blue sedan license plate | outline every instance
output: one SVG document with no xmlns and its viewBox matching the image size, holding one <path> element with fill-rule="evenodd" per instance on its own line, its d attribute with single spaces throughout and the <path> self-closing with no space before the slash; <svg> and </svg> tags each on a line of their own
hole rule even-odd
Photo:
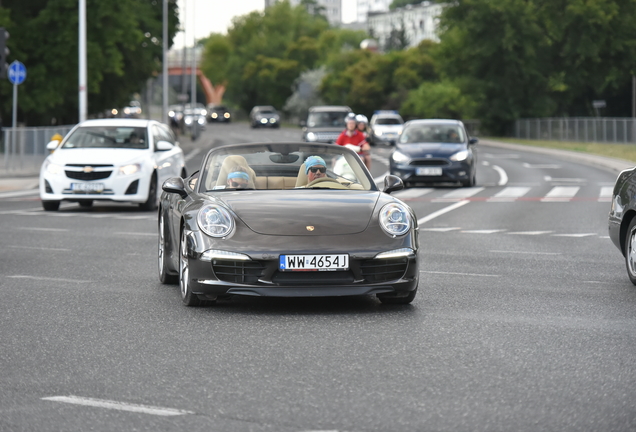
<svg viewBox="0 0 636 432">
<path fill-rule="evenodd" d="M 417 168 L 416 171 L 416 175 L 421 176 L 441 176 L 442 174 L 442 168 L 440 167 L 427 167 L 425 168 Z"/>
<path fill-rule="evenodd" d="M 282 271 L 330 271 L 349 270 L 349 256 L 345 254 L 330 254 L 326 255 L 280 255 L 279 268 Z"/>
</svg>

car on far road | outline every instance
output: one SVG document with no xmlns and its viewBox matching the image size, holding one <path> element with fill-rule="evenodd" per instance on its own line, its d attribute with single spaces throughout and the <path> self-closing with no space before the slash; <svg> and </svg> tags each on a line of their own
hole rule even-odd
<svg viewBox="0 0 636 432">
<path fill-rule="evenodd" d="M 393 151 L 389 159 L 390 173 L 401 178 L 406 185 L 441 183 L 458 183 L 466 187 L 474 187 L 476 180 L 476 156 L 472 148 L 479 140 L 469 137 L 462 122 L 458 120 L 444 119 L 428 119 L 424 120 L 412 120 L 406 123 Z"/>
<path fill-rule="evenodd" d="M 199 306 L 233 296 L 300 297 L 373 296 L 383 303 L 408 304 L 415 298 L 419 281 L 417 219 L 411 207 L 389 194 L 404 187 L 398 177 L 385 176 L 383 191 L 378 189 L 371 175 L 356 153 L 346 147 L 323 143 L 270 143 L 224 145 L 209 151 L 199 170 L 187 179 L 177 177 L 164 182 L 159 212 L 158 276 L 162 283 L 179 283 L 183 303 L 188 306 Z"/>
<path fill-rule="evenodd" d="M 207 109 L 207 120 L 210 124 L 210 122 L 216 122 L 231 123 L 231 113 L 228 108 L 224 105 L 208 104 Z"/>
<path fill-rule="evenodd" d="M 52 141 L 46 148 L 56 150 L 46 158 L 40 170 L 39 189 L 43 208 L 47 211 L 57 211 L 62 201 L 77 202 L 83 207 L 91 207 L 94 201 L 109 201 L 137 203 L 144 210 L 156 209 L 163 181 L 176 176 L 186 177 L 186 171 L 184 155 L 173 133 L 167 125 L 152 120 L 115 118 L 113 119 L 87 120 L 75 126 L 57 147 L 58 141 Z"/>
<path fill-rule="evenodd" d="M 376 111 L 372 117 L 369 124 L 370 131 L 368 140 L 371 145 L 385 144 L 386 145 L 395 145 L 402 132 L 404 121 L 397 111 Z"/>
<path fill-rule="evenodd" d="M 611 205 L 609 215 L 608 226 L 609 236 L 614 245 L 617 247 L 624 257 L 626 266 L 627 274 L 631 282 L 636 286 L 636 198 L 635 194 L 636 190 L 636 166 L 635 167 L 622 171 L 618 176 L 613 189 Z"/>
<path fill-rule="evenodd" d="M 307 120 L 301 122 L 302 132 L 302 140 L 308 142 L 315 142 L 332 143 L 336 141 L 341 132 L 345 129 L 346 125 L 345 119 L 347 115 L 352 112 L 351 108 L 347 106 L 313 106 L 309 108 Z"/>
<path fill-rule="evenodd" d="M 184 108 L 180 126 L 181 133 L 184 134 L 193 129 L 196 124 L 197 129 L 196 132 L 200 130 L 205 129 L 205 125 L 207 124 L 207 110 L 203 104 L 199 103 L 193 106 L 190 104 L 185 105 Z"/>
<path fill-rule="evenodd" d="M 140 118 L 140 117 L 142 113 L 141 103 L 138 101 L 134 100 L 130 102 L 128 106 L 123 108 L 122 112 L 122 116 L 126 118 Z"/>
<path fill-rule="evenodd" d="M 253 128 L 265 127 L 276 128 L 280 128 L 280 116 L 276 109 L 272 106 L 256 106 L 252 108 L 249 116 L 250 118 L 250 126 Z"/>
</svg>

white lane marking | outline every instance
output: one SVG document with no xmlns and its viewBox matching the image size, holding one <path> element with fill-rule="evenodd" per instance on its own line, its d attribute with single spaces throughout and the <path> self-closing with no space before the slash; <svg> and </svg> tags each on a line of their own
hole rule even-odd
<svg viewBox="0 0 636 432">
<path fill-rule="evenodd" d="M 7 247 L 11 248 L 22 249 L 34 250 L 51 251 L 70 251 L 70 249 L 60 248 L 54 248 L 38 247 L 18 246 L 10 245 Z"/>
<path fill-rule="evenodd" d="M 525 163 L 525 162 L 521 165 L 526 168 L 537 169 L 560 169 L 562 165 L 554 164 L 535 164 Z"/>
<path fill-rule="evenodd" d="M 6 276 L 7 278 L 20 279 L 28 279 L 44 281 L 64 282 L 81 283 L 89 283 L 93 281 L 88 280 L 76 280 L 59 278 L 41 277 L 32 276 L 24 275 L 12 275 L 10 276 Z"/>
<path fill-rule="evenodd" d="M 515 154 L 496 154 L 484 153 L 483 156 L 485 157 L 499 159 L 519 159 L 521 155 Z"/>
<path fill-rule="evenodd" d="M 610 202 L 612 197 L 613 193 L 614 186 L 603 186 L 601 188 L 598 200 L 600 202 Z"/>
<path fill-rule="evenodd" d="M 144 215 L 145 216 L 115 216 L 115 219 L 130 220 L 139 220 L 146 219 L 149 217 Z"/>
<path fill-rule="evenodd" d="M 81 397 L 71 395 L 69 396 L 55 396 L 42 398 L 42 400 L 67 403 L 79 405 L 88 406 L 125 411 L 141 413 L 162 416 L 172 416 L 194 414 L 194 412 L 190 411 L 168 408 L 157 407 L 145 405 L 127 403 L 109 400 L 104 400 L 91 398 Z"/>
<path fill-rule="evenodd" d="M 190 152 L 186 155 L 184 156 L 184 160 L 187 161 L 189 161 L 201 152 L 201 150 L 200 148 L 196 148 Z"/>
<path fill-rule="evenodd" d="M 432 213 L 422 218 L 418 219 L 418 224 L 420 225 L 453 210 L 469 203 L 471 201 L 463 200 L 465 201 L 460 201 L 442 209 Z"/>
<path fill-rule="evenodd" d="M 4 192 L 0 193 L 0 199 L 5 198 L 21 197 L 26 196 L 37 195 L 39 194 L 39 190 L 40 189 L 36 188 L 35 189 L 23 190 L 18 191 Z"/>
<path fill-rule="evenodd" d="M 416 198 L 427 194 L 435 190 L 431 188 L 411 188 L 404 190 L 398 191 L 392 194 L 392 195 L 397 197 L 401 199 L 412 198 Z"/>
<path fill-rule="evenodd" d="M 529 187 L 506 187 L 492 197 L 487 200 L 487 202 L 500 202 L 513 201 L 520 197 L 524 196 L 528 192 L 532 189 Z"/>
<path fill-rule="evenodd" d="M 70 230 L 66 229 L 48 228 L 34 227 L 18 227 L 16 228 L 21 230 L 38 231 L 43 231 L 62 232 L 66 232 Z"/>
<path fill-rule="evenodd" d="M 514 251 L 494 250 L 490 250 L 491 253 L 496 253 L 517 254 L 522 254 L 543 255 L 563 255 L 560 253 L 538 252 L 526 251 Z"/>
<path fill-rule="evenodd" d="M 373 179 L 376 184 L 381 184 L 384 182 L 384 178 L 388 175 L 390 175 L 390 172 L 388 171 L 386 172 L 380 176 L 376 177 Z"/>
<path fill-rule="evenodd" d="M 423 228 L 419 230 L 424 231 L 441 232 L 445 232 L 462 229 L 459 227 L 441 227 L 439 228 Z"/>
<path fill-rule="evenodd" d="M 566 202 L 571 200 L 576 194 L 579 191 L 580 187 L 576 186 L 555 186 L 541 200 L 541 202 Z"/>
<path fill-rule="evenodd" d="M 554 234 L 551 236 L 562 237 L 567 237 L 580 238 L 592 236 L 596 236 L 598 234 L 594 233 L 575 233 L 571 234 Z"/>
<path fill-rule="evenodd" d="M 115 232 L 114 234 L 122 235 L 141 236 L 151 236 L 155 237 L 159 234 L 155 233 L 151 233 L 131 232 Z"/>
<path fill-rule="evenodd" d="M 490 166 L 490 162 L 488 161 L 483 161 L 482 164 L 484 166 Z"/>
<path fill-rule="evenodd" d="M 523 231 L 519 232 L 509 232 L 506 234 L 513 235 L 538 235 L 549 234 L 553 232 L 554 231 Z"/>
<path fill-rule="evenodd" d="M 508 177 L 506 172 L 501 167 L 494 165 L 491 167 L 499 174 L 500 178 L 499 183 L 498 181 L 498 186 L 503 186 L 507 184 L 508 182 Z"/>
<path fill-rule="evenodd" d="M 442 202 L 452 200 L 452 201 L 457 200 L 463 199 L 471 197 L 484 190 L 484 187 L 472 187 L 468 188 L 455 189 L 454 191 L 447 193 L 440 198 L 433 200 L 433 202 Z"/>
<path fill-rule="evenodd" d="M 568 184 L 573 183 L 587 183 L 587 179 L 577 178 L 554 178 L 550 176 L 544 176 L 544 180 L 547 182 L 558 183 L 564 183 Z"/>
<path fill-rule="evenodd" d="M 489 277 L 500 277 L 500 275 L 484 274 L 465 273 L 451 272 L 431 271 L 420 271 L 420 273 L 438 274 L 453 275 L 468 276 Z"/>
<path fill-rule="evenodd" d="M 501 232 L 506 231 L 503 229 L 486 229 L 482 230 L 462 230 L 461 233 L 480 234 L 489 234 Z"/>
</svg>

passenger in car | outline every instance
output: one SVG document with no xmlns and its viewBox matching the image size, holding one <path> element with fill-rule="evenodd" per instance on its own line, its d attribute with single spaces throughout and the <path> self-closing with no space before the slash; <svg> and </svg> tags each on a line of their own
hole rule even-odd
<svg viewBox="0 0 636 432">
<path fill-rule="evenodd" d="M 308 183 L 310 183 L 316 179 L 326 177 L 326 164 L 324 160 L 319 156 L 309 156 L 305 161 L 305 170 L 307 175 Z"/>
<path fill-rule="evenodd" d="M 227 182 L 226 184 L 227 188 L 238 189 L 247 189 L 249 180 L 249 175 L 247 172 L 247 168 L 238 165 L 233 167 L 227 177 Z"/>
</svg>

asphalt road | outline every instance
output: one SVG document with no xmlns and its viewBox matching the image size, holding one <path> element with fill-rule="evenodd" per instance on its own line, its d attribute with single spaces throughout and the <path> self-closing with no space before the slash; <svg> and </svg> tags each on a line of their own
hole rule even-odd
<svg viewBox="0 0 636 432">
<path fill-rule="evenodd" d="M 182 307 L 177 286 L 160 285 L 156 274 L 157 216 L 126 204 L 98 204 L 88 210 L 64 203 L 59 212 L 44 213 L 36 195 L 0 197 L 0 431 L 339 431 L 636 431 L 636 288 L 628 281 L 622 257 L 607 237 L 607 218 L 615 173 L 539 154 L 477 144 L 479 167 L 476 188 L 412 188 L 395 194 L 414 208 L 420 223 L 422 250 L 419 295 L 410 306 L 386 306 L 371 298 L 299 299 L 236 298 L 209 308 Z M 192 173 L 209 147 L 226 143 L 300 139 L 299 129 L 250 130 L 246 124 L 211 125 L 196 143 L 182 141 Z M 372 172 L 381 181 L 390 148 L 375 147 Z"/>
</svg>

